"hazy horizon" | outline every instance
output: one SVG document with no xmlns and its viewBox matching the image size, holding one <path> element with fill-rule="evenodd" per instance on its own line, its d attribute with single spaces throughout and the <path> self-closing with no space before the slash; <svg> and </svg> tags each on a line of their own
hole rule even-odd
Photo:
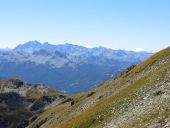
<svg viewBox="0 0 170 128">
<path fill-rule="evenodd" d="M 22 45 L 31 41 L 36 41 L 40 43 L 41 44 L 47 43 L 51 45 L 63 45 L 67 44 L 81 46 L 87 48 L 97 48 L 101 47 L 114 50 L 123 50 L 127 51 L 142 52 L 142 51 L 149 52 L 153 52 L 154 53 L 159 51 L 146 51 L 146 50 L 141 48 L 129 49 L 120 49 L 122 48 L 116 49 L 107 47 L 99 45 L 100 46 L 95 46 L 91 47 L 87 46 L 84 46 L 80 44 L 75 44 L 67 42 L 65 43 L 56 43 L 58 44 L 49 42 L 45 41 L 47 42 L 41 42 L 37 40 L 31 40 L 29 41 L 25 41 L 27 42 L 17 44 L 13 47 L 9 47 L 1 48 L 0 46 L 0 49 L 10 49 L 8 50 L 16 48 L 18 45 Z"/>
<path fill-rule="evenodd" d="M 108 48 L 115 49 L 134 50 L 157 51 L 170 46 L 170 11 L 169 4 L 170 6 L 170 1 L 166 0 L 163 1 L 159 0 L 149 0 L 151 1 L 143 0 L 136 1 L 134 0 L 119 0 L 121 1 L 114 0 L 110 0 L 106 1 L 98 0 L 91 1 L 91 0 L 82 1 L 76 0 L 71 1 L 39 0 L 33 1 L 35 0 L 24 1 L 16 0 L 14 1 L 6 0 L 0 2 L 0 33 L 1 37 L 0 42 L 0 48 L 12 48 L 16 47 L 19 43 L 24 43 L 31 40 L 37 40 L 41 42 L 48 42 L 52 44 L 63 44 L 67 43 L 89 47 L 95 47 L 102 46 Z"/>
</svg>

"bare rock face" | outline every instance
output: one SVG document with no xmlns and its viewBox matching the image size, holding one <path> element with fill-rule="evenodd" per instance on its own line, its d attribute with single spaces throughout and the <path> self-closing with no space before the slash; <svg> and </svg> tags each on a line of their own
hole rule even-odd
<svg viewBox="0 0 170 128">
<path fill-rule="evenodd" d="M 27 119 L 32 116 L 32 113 L 26 109 L 26 105 L 28 104 L 27 99 L 14 92 L 10 92 L 6 93 L 0 93 L 0 128 L 11 128 L 15 126 L 13 125 L 17 126 L 17 125 L 25 120 L 29 120 Z M 26 103 L 27 101 L 27 104 Z M 26 127 L 26 124 L 25 125 Z"/>
<path fill-rule="evenodd" d="M 0 83 L 0 128 L 15 128 L 13 127 L 19 128 L 23 128 L 27 127 L 32 120 L 35 120 L 40 113 L 52 106 L 56 106 L 63 103 L 72 101 L 72 99 L 57 91 L 51 89 L 44 85 L 34 84 L 27 84 L 20 80 L 16 79 L 11 79 L 7 80 L 1 80 Z"/>
<path fill-rule="evenodd" d="M 23 86 L 24 84 L 25 83 L 17 79 L 10 79 L 8 80 L 0 80 L 0 86 L 1 92 L 8 92 L 8 90 L 12 90 L 17 89 Z"/>
<path fill-rule="evenodd" d="M 0 117 L 0 128 L 8 128 L 9 124 L 9 121 L 3 118 L 5 117 L 1 116 Z"/>
<path fill-rule="evenodd" d="M 55 103 L 55 105 L 57 105 L 67 100 L 68 98 L 66 96 L 60 95 L 58 96 L 43 96 L 39 99 L 33 103 L 33 104 L 30 108 L 31 111 L 37 111 L 42 109 L 43 108 L 48 107 L 48 105 Z"/>
<path fill-rule="evenodd" d="M 33 93 L 37 93 L 41 95 L 46 95 L 50 89 L 46 86 L 41 84 L 28 84 L 23 82 L 23 81 L 16 79 L 9 79 L 7 80 L 0 80 L 0 93 L 15 92 L 23 96 L 26 96 Z"/>
</svg>

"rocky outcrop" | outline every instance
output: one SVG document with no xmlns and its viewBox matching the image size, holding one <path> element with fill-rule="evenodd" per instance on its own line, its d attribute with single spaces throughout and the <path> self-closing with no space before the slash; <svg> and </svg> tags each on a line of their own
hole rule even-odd
<svg viewBox="0 0 170 128">
<path fill-rule="evenodd" d="M 29 96 L 31 93 L 31 95 L 36 93 L 41 96 L 42 95 L 47 95 L 50 90 L 51 92 L 51 89 L 44 85 L 40 84 L 28 84 L 23 82 L 23 81 L 16 79 L 12 78 L 14 79 L 2 80 L 0 80 L 0 93 L 15 92 L 21 95 L 22 96 Z"/>
<path fill-rule="evenodd" d="M 57 95 L 59 96 L 43 96 L 39 99 L 34 102 L 30 108 L 31 111 L 38 111 L 44 109 L 42 108 L 47 108 L 54 105 L 56 106 L 66 101 L 67 103 L 69 98 L 65 97 L 67 96 L 61 95 Z"/>
<path fill-rule="evenodd" d="M 47 109 L 53 106 L 56 106 L 65 103 L 73 101 L 74 100 L 57 91 L 51 89 L 43 85 L 34 84 L 27 84 L 17 79 L 10 79 L 8 80 L 1 80 L 0 83 L 0 128 L 15 128 L 13 127 L 19 128 L 23 128 L 27 127 L 30 123 L 36 120 L 37 116 Z"/>
</svg>

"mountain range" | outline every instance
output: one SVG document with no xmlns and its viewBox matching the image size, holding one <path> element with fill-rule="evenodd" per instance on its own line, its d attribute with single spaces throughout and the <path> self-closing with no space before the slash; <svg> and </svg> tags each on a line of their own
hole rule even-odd
<svg viewBox="0 0 170 128">
<path fill-rule="evenodd" d="M 143 61 L 152 55 L 154 53 L 144 52 L 146 51 L 138 52 L 122 50 L 115 50 L 102 47 L 88 48 L 80 46 L 69 44 L 52 45 L 47 42 L 43 43 L 43 44 L 37 41 L 30 41 L 23 44 L 18 45 L 16 48 L 12 49 L 3 50 L 2 48 L 0 51 L 0 79 L 17 78 L 29 83 L 40 83 L 48 85 L 53 88 L 60 90 L 60 91 L 72 94 L 87 91 L 103 83 L 104 81 L 109 80 L 118 75 L 128 67 L 132 65 L 135 65 Z"/>
<path fill-rule="evenodd" d="M 30 84 L 17 79 L 0 80 L 0 127 L 3 128 L 169 128 L 170 126 L 170 55 L 170 47 L 169 47 L 153 55 L 146 60 L 136 66 L 134 65 L 128 68 L 112 79 L 104 82 L 103 84 L 86 92 L 72 95 L 63 93 L 50 88 L 42 84 Z"/>
</svg>

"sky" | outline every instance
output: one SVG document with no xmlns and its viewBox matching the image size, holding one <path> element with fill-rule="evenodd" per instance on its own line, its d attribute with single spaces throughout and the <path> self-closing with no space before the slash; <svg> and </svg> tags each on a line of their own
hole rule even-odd
<svg viewBox="0 0 170 128">
<path fill-rule="evenodd" d="M 68 43 L 80 45 L 88 47 L 92 47 L 103 46 L 108 48 L 117 49 L 136 50 L 157 51 L 166 47 L 170 46 L 170 0 L 0 0 L 0 48 L 12 48 L 21 43 L 33 40 L 37 40 L 41 42 L 48 42 L 53 44 L 57 44 Z"/>
</svg>

